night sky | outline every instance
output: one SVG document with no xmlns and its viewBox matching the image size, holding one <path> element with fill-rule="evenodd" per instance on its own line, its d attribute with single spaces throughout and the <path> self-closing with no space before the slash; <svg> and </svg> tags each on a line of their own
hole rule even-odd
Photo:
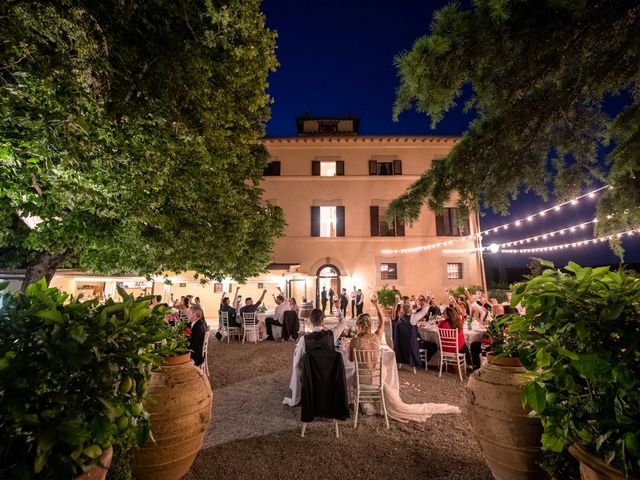
<svg viewBox="0 0 640 480">
<path fill-rule="evenodd" d="M 267 0 L 262 4 L 268 27 L 278 32 L 277 55 L 281 66 L 269 78 L 269 93 L 273 97 L 272 118 L 267 127 L 267 136 L 296 136 L 295 118 L 307 112 L 313 116 L 353 114 L 361 119 L 360 135 L 461 135 L 474 114 L 464 114 L 460 106 L 449 112 L 436 129 L 431 129 L 428 116 L 406 110 L 397 122 L 392 121 L 392 109 L 398 82 L 393 60 L 397 53 L 410 49 L 414 41 L 428 31 L 433 11 L 445 5 L 447 1 L 402 0 L 374 2 L 361 0 L 340 1 L 280 0 Z M 594 219 L 596 199 L 585 199 L 575 206 L 568 206 L 557 214 L 548 214 L 543 219 L 487 237 L 484 242 L 516 240 Z M 525 267 L 530 256 L 544 257 L 561 266 L 572 260 L 584 265 L 617 264 L 619 260 L 604 243 L 596 246 L 589 245 L 574 249 L 533 254 L 502 254 L 485 256 L 489 264 L 497 265 L 498 259 L 505 267 Z M 487 212 L 480 218 L 483 230 L 526 216 L 553 205 L 553 198 L 546 204 L 537 196 L 525 193 L 512 203 L 509 218 Z M 532 247 L 583 240 L 593 236 L 590 226 L 586 229 L 525 245 Z M 640 263 L 640 234 L 624 242 L 626 263 Z"/>
</svg>

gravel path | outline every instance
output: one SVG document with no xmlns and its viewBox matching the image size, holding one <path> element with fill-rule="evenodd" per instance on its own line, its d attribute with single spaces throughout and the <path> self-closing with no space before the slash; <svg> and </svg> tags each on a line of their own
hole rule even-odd
<svg viewBox="0 0 640 480">
<path fill-rule="evenodd" d="M 435 415 L 425 423 L 402 423 L 391 421 L 391 428 L 386 430 L 382 416 L 360 416 L 357 431 L 350 420 L 340 424 L 340 439 L 335 438 L 330 421 L 315 422 L 308 426 L 305 438 L 300 438 L 299 408 L 284 407 L 281 402 L 288 390 L 294 344 L 290 342 L 264 342 L 257 345 L 219 342 L 212 338 L 209 351 L 209 362 L 213 392 L 213 419 L 204 445 L 185 480 L 280 479 L 438 479 L 491 480 L 491 475 L 483 460 L 479 447 L 470 430 L 464 398 L 464 384 L 452 373 L 445 374 L 439 379 L 435 370 L 421 370 L 415 375 L 409 370 L 400 370 L 401 396 L 406 403 L 441 402 L 460 406 L 464 412 L 460 415 Z"/>
</svg>

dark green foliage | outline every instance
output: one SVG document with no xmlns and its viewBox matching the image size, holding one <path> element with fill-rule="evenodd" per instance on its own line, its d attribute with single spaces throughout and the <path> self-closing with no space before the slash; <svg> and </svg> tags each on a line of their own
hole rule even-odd
<svg viewBox="0 0 640 480">
<path fill-rule="evenodd" d="M 597 231 L 601 233 L 637 228 L 640 220 L 640 98 L 636 93 L 640 72 L 640 8 L 636 0 L 588 0 L 576 2 L 549 0 L 477 0 L 471 10 L 463 10 L 456 1 L 436 12 L 429 34 L 415 41 L 412 49 L 397 56 L 396 62 L 400 80 L 394 111 L 395 118 L 404 110 L 412 107 L 429 115 L 434 126 L 458 101 L 465 86 L 471 86 L 472 93 L 466 108 L 476 114 L 467 131 L 448 156 L 428 171 L 391 205 L 388 213 L 409 222 L 416 219 L 424 202 L 437 211 L 450 199 L 453 190 L 459 192 L 459 206 L 463 209 L 477 209 L 479 205 L 505 213 L 511 197 L 515 197 L 523 190 L 532 190 L 546 198 L 551 184 L 559 198 L 566 199 L 597 180 L 605 181 L 615 188 L 605 192 L 599 203 Z M 603 108 L 606 99 L 624 92 L 632 101 L 622 112 L 612 118 Z M 608 156 L 609 167 L 597 163 L 598 149 L 606 145 L 614 146 Z M 547 169 L 548 156 L 553 156 L 554 173 Z"/>
<path fill-rule="evenodd" d="M 560 452 L 544 451 L 539 464 L 549 475 L 552 479 L 563 480 L 580 480 L 581 478 L 579 470 L 579 462 L 566 451 Z"/>
<path fill-rule="evenodd" d="M 454 289 L 450 289 L 449 291 L 451 295 L 452 295 L 456 298 L 461 297 L 465 297 L 466 299 L 465 293 L 465 289 L 472 294 L 474 294 L 477 290 L 483 291 L 483 287 L 478 285 L 474 285 L 466 286 L 460 285 Z"/>
<path fill-rule="evenodd" d="M 139 2 L 68 0 L 27 2 L 0 0 L 0 252 L 3 265 L 34 266 L 42 251 L 56 256 L 51 269 L 63 260 L 90 271 L 149 274 L 154 272 L 194 270 L 211 279 L 231 275 L 239 281 L 261 272 L 269 261 L 274 236 L 282 235 L 284 220 L 279 208 L 262 204 L 259 183 L 268 154 L 260 142 L 269 114 L 270 97 L 265 93 L 268 72 L 275 68 L 275 34 L 265 28 L 258 0 L 231 0 L 219 2 L 169 2 L 158 0 Z M 35 220 L 29 227 L 25 219 Z"/>
<path fill-rule="evenodd" d="M 111 464 L 107 473 L 107 480 L 133 480 L 132 470 L 130 464 L 132 457 L 131 450 L 126 451 L 121 448 L 114 448 L 113 459 Z"/>
<path fill-rule="evenodd" d="M 397 296 L 399 295 L 399 291 L 395 289 L 391 289 L 386 285 L 385 285 L 375 293 L 378 300 L 378 302 L 383 308 L 388 309 L 392 308 L 396 304 L 397 300 Z"/>
<path fill-rule="evenodd" d="M 116 303 L 109 299 L 103 306 L 94 301 L 78 302 L 58 290 L 49 288 L 42 281 L 28 287 L 25 293 L 5 294 L 0 299 L 0 439 L 0 478 L 71 478 L 91 463 L 111 444 L 126 450 L 147 440 L 149 436 L 149 419 L 141 404 L 147 391 L 152 366 L 161 363 L 160 350 L 154 349 L 154 344 L 166 340 L 162 307 L 149 309 L 148 299 L 136 299 L 119 290 L 124 302 Z"/>
<path fill-rule="evenodd" d="M 608 267 L 584 268 L 570 262 L 564 271 L 547 268 L 542 274 L 516 286 L 511 305 L 521 302 L 527 314 L 510 322 L 509 333 L 519 335 L 519 356 L 534 378 L 525 389 L 525 401 L 540 415 L 544 428 L 542 442 L 544 449 L 559 452 L 575 439 L 607 461 L 626 472 L 640 472 L 640 446 L 638 437 L 640 430 L 640 277 L 624 271 L 612 272 Z M 543 262 L 543 266 L 554 267 L 548 262 Z"/>
</svg>

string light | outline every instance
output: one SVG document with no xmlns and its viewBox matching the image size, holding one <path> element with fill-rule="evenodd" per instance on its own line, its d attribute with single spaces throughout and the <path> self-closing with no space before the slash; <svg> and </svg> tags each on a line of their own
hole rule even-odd
<svg viewBox="0 0 640 480">
<path fill-rule="evenodd" d="M 595 244 L 616 238 L 621 238 L 625 235 L 630 236 L 640 231 L 640 229 L 635 229 L 616 233 L 606 236 L 583 240 L 575 242 L 555 245 L 551 245 L 543 247 L 520 249 L 503 249 L 501 253 L 519 254 L 526 253 L 535 253 L 552 251 L 580 247 L 592 244 Z"/>
<path fill-rule="evenodd" d="M 520 227 L 523 222 L 531 223 L 538 217 L 543 217 L 548 212 L 556 212 L 561 210 L 563 206 L 570 204 L 576 205 L 584 197 L 593 198 L 597 192 L 607 189 L 612 189 L 613 187 L 606 185 L 569 200 L 513 221 L 481 231 L 477 233 L 465 236 L 458 239 L 435 243 L 428 245 L 398 249 L 385 249 L 381 250 L 381 254 L 393 254 L 416 253 L 430 250 L 476 239 L 481 239 L 486 235 L 497 233 L 502 230 L 507 230 L 512 226 Z M 564 234 L 564 230 L 548 234 L 552 236 L 556 233 Z M 472 249 L 469 251 L 478 251 L 478 249 Z M 469 249 L 459 251 L 461 252 L 469 250 Z"/>
<path fill-rule="evenodd" d="M 578 228 L 583 229 L 590 224 L 597 223 L 596 219 L 590 221 L 563 228 L 555 231 L 547 232 L 530 237 L 495 244 L 500 248 L 509 247 L 521 244 L 535 242 L 548 237 L 552 237 L 559 233 L 559 234 L 564 235 L 566 231 L 575 232 Z M 449 249 L 443 250 L 443 253 L 471 253 L 479 251 L 489 250 L 488 246 L 483 247 L 464 249 Z"/>
</svg>

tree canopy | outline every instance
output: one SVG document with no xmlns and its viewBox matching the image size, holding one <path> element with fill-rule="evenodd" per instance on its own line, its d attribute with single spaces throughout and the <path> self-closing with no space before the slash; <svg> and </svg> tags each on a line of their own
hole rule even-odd
<svg viewBox="0 0 640 480">
<path fill-rule="evenodd" d="M 274 33 L 266 29 L 259 0 L 189 1 L 182 2 L 61 0 L 56 2 L 0 1 L 0 262 L 5 266 L 28 266 L 32 279 L 51 274 L 62 261 L 94 272 L 151 274 L 156 272 L 194 270 L 211 279 L 231 275 L 240 281 L 262 271 L 269 261 L 274 237 L 283 234 L 284 219 L 281 210 L 262 202 L 259 184 L 268 154 L 260 142 L 270 113 L 270 97 L 265 93 L 268 73 L 277 67 Z"/>
<path fill-rule="evenodd" d="M 451 197 L 453 191 L 459 192 L 459 206 L 465 210 L 483 207 L 506 214 L 510 199 L 529 189 L 545 198 L 552 191 L 563 200 L 595 182 L 604 182 L 612 187 L 599 199 L 597 233 L 609 233 L 640 227 L 640 105 L 637 90 L 640 77 L 640 7 L 637 1 L 611 0 L 476 0 L 469 11 L 454 2 L 435 13 L 429 34 L 417 40 L 410 51 L 401 53 L 395 58 L 400 80 L 393 112 L 396 120 L 403 110 L 413 108 L 428 115 L 433 126 L 464 97 L 467 108 L 477 114 L 462 138 L 443 161 L 438 162 L 391 205 L 389 214 L 410 222 L 419 216 L 421 206 L 426 202 L 432 209 L 439 210 Z M 598 161 L 598 153 L 607 153 L 606 162 Z M 610 105 L 625 104 L 612 114 Z"/>
</svg>

